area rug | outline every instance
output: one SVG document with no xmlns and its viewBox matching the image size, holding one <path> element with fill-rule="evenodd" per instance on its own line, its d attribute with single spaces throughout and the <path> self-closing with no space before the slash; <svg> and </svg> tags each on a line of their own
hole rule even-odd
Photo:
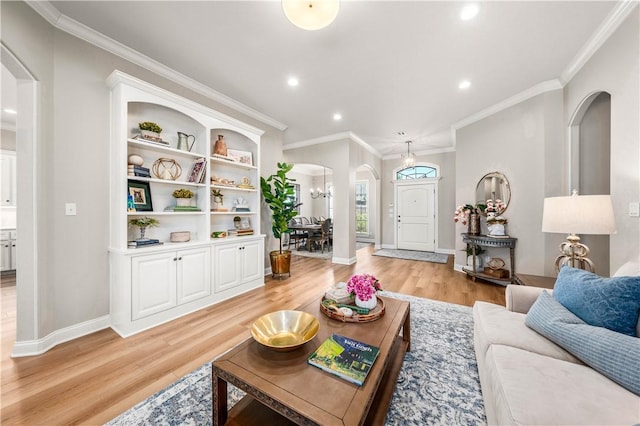
<svg viewBox="0 0 640 426">
<path fill-rule="evenodd" d="M 446 264 L 448 260 L 448 255 L 439 253 L 408 250 L 382 249 L 373 253 L 373 255 L 378 256 L 420 261 Z"/>
<path fill-rule="evenodd" d="M 292 255 L 320 259 L 332 259 L 333 253 L 332 251 L 327 251 L 326 249 L 323 253 L 319 250 L 310 252 L 305 250 L 294 250 L 296 249 L 292 250 Z"/>
<path fill-rule="evenodd" d="M 409 301 L 411 305 L 411 351 L 406 354 L 385 423 L 387 425 L 485 425 L 486 421 L 473 345 L 473 324 L 471 308 L 457 305 L 383 291 L 382 295 Z M 211 366 L 207 363 L 108 423 L 108 425 L 212 425 L 211 398 Z M 229 406 L 235 404 L 244 394 L 236 388 L 229 385 Z"/>
</svg>

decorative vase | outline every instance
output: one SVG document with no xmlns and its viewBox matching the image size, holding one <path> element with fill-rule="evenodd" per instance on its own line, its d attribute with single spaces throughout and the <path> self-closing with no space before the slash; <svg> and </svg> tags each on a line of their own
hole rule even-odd
<svg viewBox="0 0 640 426">
<path fill-rule="evenodd" d="M 177 206 L 181 206 L 182 207 L 191 205 L 191 199 L 189 198 L 176 198 Z"/>
<path fill-rule="evenodd" d="M 139 227 L 140 231 L 140 240 L 144 240 L 145 238 L 145 234 L 147 227 L 145 226 L 141 226 Z"/>
<path fill-rule="evenodd" d="M 355 298 L 355 302 L 356 306 L 363 308 L 370 309 L 374 309 L 377 305 L 377 298 L 374 293 L 374 295 L 368 300 L 364 301 L 360 299 L 356 294 Z"/>
<path fill-rule="evenodd" d="M 480 215 L 476 213 L 472 213 L 469 215 L 468 234 L 473 235 L 479 235 L 481 231 L 480 222 Z"/>
<path fill-rule="evenodd" d="M 474 272 L 482 271 L 483 270 L 482 263 L 482 259 L 479 255 L 475 255 L 475 270 Z M 473 260 L 474 256 L 470 254 L 467 258 L 467 266 L 471 269 L 473 269 Z"/>
<path fill-rule="evenodd" d="M 223 140 L 224 136 L 222 135 L 218 135 L 218 139 L 215 143 L 214 148 L 214 154 L 225 156 L 227 156 L 228 155 L 226 142 Z"/>
</svg>

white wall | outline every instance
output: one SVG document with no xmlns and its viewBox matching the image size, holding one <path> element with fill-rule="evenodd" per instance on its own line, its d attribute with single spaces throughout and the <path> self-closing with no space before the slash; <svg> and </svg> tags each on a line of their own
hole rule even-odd
<svg viewBox="0 0 640 426">
<path fill-rule="evenodd" d="M 545 166 L 547 157 L 562 158 L 564 150 L 562 140 L 563 130 L 560 122 L 562 101 L 562 92 L 557 90 L 539 95 L 458 130 L 456 134 L 457 147 L 456 164 L 456 205 L 474 204 L 476 184 L 486 173 L 496 171 L 503 173 L 509 182 L 511 189 L 511 201 L 504 215 L 508 218 L 507 231 L 509 235 L 518 239 L 516 250 L 516 270 L 520 273 L 541 275 L 545 267 L 545 239 L 541 229 L 543 200 L 545 196 L 545 183 L 547 179 L 554 179 L 556 172 L 548 174 Z M 458 235 L 456 239 L 456 264 L 462 265 L 466 263 L 466 255 L 463 251 L 464 245 Z M 508 260 L 508 251 L 492 249 L 487 255 Z M 450 221 L 458 234 L 466 231 L 465 227 Z"/>
<path fill-rule="evenodd" d="M 263 176 L 276 172 L 276 162 L 281 160 L 282 132 L 268 126 L 118 57 L 53 28 L 23 2 L 2 2 L 2 41 L 38 79 L 41 87 L 41 98 L 37 148 L 40 164 L 40 180 L 34 183 L 39 195 L 38 249 L 40 262 L 38 266 L 39 292 L 38 296 L 39 322 L 34 331 L 18 329 L 18 341 L 42 338 L 57 330 L 95 319 L 109 314 L 108 222 L 109 128 L 109 92 L 105 80 L 115 68 L 250 124 L 266 131 L 261 141 L 261 163 Z M 65 202 L 77 202 L 78 216 L 64 216 Z M 262 232 L 269 232 L 270 224 L 266 219 L 262 224 Z M 275 246 L 273 238 L 268 238 L 266 247 Z M 268 209 L 263 208 L 263 217 L 268 218 Z"/>
<path fill-rule="evenodd" d="M 640 37 L 640 7 L 636 6 L 634 11 L 564 88 L 564 118 L 566 125 L 583 100 L 594 92 L 605 91 L 611 95 L 611 193 L 616 221 L 617 233 L 610 237 L 610 271 L 614 271 L 628 259 L 640 259 L 640 218 L 627 216 L 628 203 L 640 201 L 640 71 L 639 67 Z"/>
</svg>

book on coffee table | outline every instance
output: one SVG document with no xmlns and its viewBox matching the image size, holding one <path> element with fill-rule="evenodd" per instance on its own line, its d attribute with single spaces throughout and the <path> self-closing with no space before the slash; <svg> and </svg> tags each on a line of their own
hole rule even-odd
<svg viewBox="0 0 640 426">
<path fill-rule="evenodd" d="M 334 334 L 325 340 L 308 359 L 308 363 L 321 369 L 358 385 L 362 386 L 371 368 L 378 356 L 380 351 L 379 348 L 353 339 L 336 334 Z"/>
</svg>

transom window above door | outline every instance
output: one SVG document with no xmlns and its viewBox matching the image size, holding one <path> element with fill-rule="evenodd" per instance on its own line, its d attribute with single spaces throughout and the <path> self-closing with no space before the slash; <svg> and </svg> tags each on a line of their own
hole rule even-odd
<svg viewBox="0 0 640 426">
<path fill-rule="evenodd" d="M 438 177 L 438 169 L 434 167 L 423 165 L 417 165 L 415 166 L 401 169 L 396 172 L 396 180 L 421 179 L 430 178 L 434 178 Z"/>
</svg>

